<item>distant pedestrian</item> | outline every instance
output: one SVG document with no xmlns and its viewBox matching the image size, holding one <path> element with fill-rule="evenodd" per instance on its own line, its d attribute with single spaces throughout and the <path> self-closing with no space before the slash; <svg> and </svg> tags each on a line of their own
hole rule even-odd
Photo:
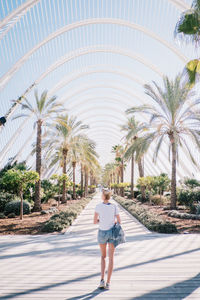
<svg viewBox="0 0 200 300">
<path fill-rule="evenodd" d="M 108 190 L 103 189 L 102 194 L 102 198 L 103 202 L 98 204 L 95 209 L 94 220 L 94 224 L 99 223 L 98 240 L 101 252 L 101 279 L 99 287 L 100 288 L 110 289 L 110 281 L 113 269 L 113 263 L 115 247 L 115 241 L 113 238 L 113 227 L 117 221 L 120 225 L 121 221 L 118 209 L 116 205 L 109 202 L 112 193 Z M 108 243 L 109 264 L 108 267 L 107 278 L 106 285 L 104 280 L 106 263 L 105 258 L 106 260 L 106 247 Z"/>
</svg>

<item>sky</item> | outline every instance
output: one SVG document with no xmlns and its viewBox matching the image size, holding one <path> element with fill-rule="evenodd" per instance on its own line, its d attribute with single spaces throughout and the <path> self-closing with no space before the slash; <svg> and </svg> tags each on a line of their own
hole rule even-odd
<svg viewBox="0 0 200 300">
<path fill-rule="evenodd" d="M 76 115 L 84 124 L 88 124 L 90 128 L 87 132 L 88 136 L 96 142 L 101 166 L 113 159 L 111 151 L 112 146 L 121 142 L 123 134 L 120 130 L 120 125 L 124 123 L 127 118 L 125 110 L 135 105 L 150 101 L 144 92 L 143 83 L 150 83 L 154 80 L 162 86 L 162 76 L 166 75 L 173 79 L 183 69 L 185 62 L 199 55 L 192 45 L 181 44 L 173 38 L 175 25 L 183 9 L 174 4 L 172 0 L 47 0 L 35 1 L 35 5 L 27 6 L 34 1 L 10 0 L 0 0 L 0 21 L 8 19 L 8 23 L 1 27 L 0 23 L 0 114 L 4 116 L 12 104 L 11 100 L 16 99 L 30 86 L 35 82 L 39 93 L 47 89 L 50 95 L 56 95 L 59 101 L 63 102 L 69 115 Z M 24 125 L 23 118 L 14 121 L 10 117 L 6 126 L 0 133 L 0 168 L 4 165 L 10 157 L 17 155 L 19 160 L 28 159 L 28 163 L 34 168 L 35 158 L 30 156 L 31 146 L 36 137 L 33 131 L 33 118 L 28 118 Z M 170 166 L 167 157 L 165 144 L 158 162 L 153 168 L 156 174 L 165 171 L 170 172 Z M 185 156 L 183 152 L 182 159 L 178 172 L 180 177 L 184 170 L 190 176 L 198 174 L 198 170 L 184 167 Z M 146 164 L 145 171 L 147 175 L 152 173 L 152 158 L 153 148 L 145 159 Z M 30 102 L 34 103 L 34 89 L 27 96 Z M 190 7 L 191 0 L 179 1 Z M 18 11 L 18 13 L 9 19 L 10 14 Z M 21 112 L 19 107 L 14 114 Z M 128 168 L 126 178 L 130 177 Z M 165 166 L 162 162 L 164 157 L 166 161 Z M 138 117 L 143 120 L 143 115 Z"/>
</svg>

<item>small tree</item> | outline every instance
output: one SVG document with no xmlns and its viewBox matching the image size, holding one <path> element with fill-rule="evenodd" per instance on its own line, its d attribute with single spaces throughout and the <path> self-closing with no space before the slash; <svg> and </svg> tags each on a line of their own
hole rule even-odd
<svg viewBox="0 0 200 300">
<path fill-rule="evenodd" d="M 54 174 L 53 174 L 50 179 L 56 182 L 55 184 L 57 185 L 58 189 L 58 206 L 60 203 L 60 193 L 62 189 L 63 182 L 65 181 L 66 187 L 67 187 L 69 183 L 68 180 L 68 176 L 65 174 L 60 175 Z"/>
<path fill-rule="evenodd" d="M 4 184 L 9 184 L 14 186 L 17 187 L 18 192 L 21 200 L 20 213 L 20 218 L 22 221 L 23 217 L 23 195 L 24 191 L 27 187 L 27 185 L 31 183 L 35 183 L 39 180 L 39 176 L 37 172 L 33 171 L 19 170 L 13 169 L 9 169 L 3 176 L 3 180 Z"/>
</svg>

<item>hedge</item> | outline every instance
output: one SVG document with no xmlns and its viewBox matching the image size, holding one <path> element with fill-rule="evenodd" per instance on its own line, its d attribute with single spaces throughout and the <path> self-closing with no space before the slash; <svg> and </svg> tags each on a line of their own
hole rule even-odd
<svg viewBox="0 0 200 300">
<path fill-rule="evenodd" d="M 128 200 L 122 197 L 118 196 L 113 196 L 114 199 L 122 206 L 127 210 L 136 218 L 146 227 L 150 230 L 153 231 L 161 233 L 176 233 L 178 232 L 176 226 L 168 221 L 166 221 L 161 218 L 148 210 L 141 205 L 137 204 L 136 202 L 132 200 Z"/>
<path fill-rule="evenodd" d="M 71 225 L 72 223 L 77 217 L 83 209 L 90 201 L 93 197 L 92 195 L 77 201 L 78 202 L 70 205 L 71 206 L 66 207 L 66 210 L 59 213 L 54 214 L 44 225 L 42 229 L 43 232 L 53 232 L 57 231 L 59 232 Z"/>
</svg>

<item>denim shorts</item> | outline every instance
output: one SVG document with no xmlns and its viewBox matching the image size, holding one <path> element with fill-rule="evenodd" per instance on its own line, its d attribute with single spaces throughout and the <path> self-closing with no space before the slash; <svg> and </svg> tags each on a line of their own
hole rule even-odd
<svg viewBox="0 0 200 300">
<path fill-rule="evenodd" d="M 114 244 L 114 241 L 112 237 L 112 228 L 108 230 L 100 230 L 99 228 L 98 233 L 98 242 L 99 244 L 112 243 Z"/>
</svg>

